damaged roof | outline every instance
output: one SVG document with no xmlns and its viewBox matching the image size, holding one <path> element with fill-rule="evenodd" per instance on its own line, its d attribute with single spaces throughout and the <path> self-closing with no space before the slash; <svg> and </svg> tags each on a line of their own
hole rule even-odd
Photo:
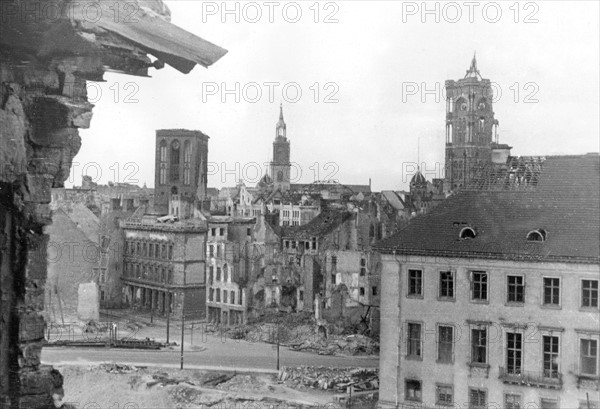
<svg viewBox="0 0 600 409">
<path fill-rule="evenodd" d="M 309 240 L 315 237 L 320 238 L 325 236 L 340 226 L 346 221 L 351 219 L 355 214 L 346 210 L 336 209 L 325 209 L 308 223 L 304 225 L 298 226 L 285 227 L 283 231 L 282 237 L 289 238 Z"/>
<path fill-rule="evenodd" d="M 207 67 L 213 64 L 226 54 L 226 50 L 171 23 L 168 9 L 161 0 L 116 0 L 108 1 L 86 0 L 60 0 L 51 7 L 47 7 L 47 2 L 40 0 L 8 0 L 3 3 L 3 21 L 0 27 L 0 42 L 3 47 L 27 50 L 42 58 L 56 55 L 89 56 L 99 57 L 106 69 L 133 75 L 147 76 L 147 67 L 162 68 L 164 62 L 184 73 L 189 73 L 196 64 Z M 85 71 L 89 80 L 101 80 L 101 72 L 91 75 L 95 67 L 78 67 L 81 72 Z M 146 53 L 155 56 L 158 60 L 152 63 Z M 31 11 L 26 18 L 22 18 L 23 10 Z"/>
<path fill-rule="evenodd" d="M 427 214 L 416 218 L 405 228 L 395 235 L 376 244 L 375 250 L 384 253 L 462 257 L 545 261 L 590 262 L 596 264 L 600 262 L 600 155 L 595 154 L 547 157 L 537 184 L 526 190 L 486 191 L 464 191 L 451 196 Z M 527 239 L 529 233 L 536 230 L 544 232 L 545 240 L 533 241 Z M 460 238 L 459 233 L 466 227 L 471 227 L 475 233 L 475 238 Z"/>
<path fill-rule="evenodd" d="M 173 24 L 165 19 L 170 15 L 163 12 L 168 10 L 162 1 L 116 0 L 108 2 L 89 0 L 73 2 L 73 18 L 83 23 L 84 29 L 89 23 L 122 37 L 127 40 L 133 42 L 145 51 L 184 73 L 189 73 L 196 64 L 206 67 L 210 66 L 226 54 L 226 50 Z M 100 8 L 99 15 L 92 24 L 87 18 L 85 12 L 91 3 Z M 120 14 L 114 11 L 121 10 Z"/>
</svg>

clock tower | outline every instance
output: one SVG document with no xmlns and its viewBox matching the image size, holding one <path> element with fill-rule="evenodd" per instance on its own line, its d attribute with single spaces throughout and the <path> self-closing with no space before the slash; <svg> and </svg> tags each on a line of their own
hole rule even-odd
<svg viewBox="0 0 600 409">
<path fill-rule="evenodd" d="M 490 80 L 482 78 L 477 66 L 475 54 L 464 78 L 457 81 L 449 80 L 445 81 L 446 97 L 446 137 L 444 190 L 451 191 L 467 186 L 492 163 L 492 152 L 497 143 L 497 132 L 498 122 L 495 118 L 492 105 L 493 99 L 493 93 Z"/>
<path fill-rule="evenodd" d="M 280 112 L 279 119 L 276 125 L 276 136 L 273 145 L 273 159 L 270 165 L 271 171 L 271 176 L 275 189 L 279 189 L 282 191 L 286 191 L 290 189 L 290 171 L 291 167 L 290 160 L 290 143 L 286 135 L 286 125 L 284 121 L 283 114 L 282 105 L 280 105 Z"/>
</svg>

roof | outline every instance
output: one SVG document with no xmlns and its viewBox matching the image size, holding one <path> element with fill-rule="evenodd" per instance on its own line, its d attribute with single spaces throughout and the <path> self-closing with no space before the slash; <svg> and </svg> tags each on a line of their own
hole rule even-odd
<svg viewBox="0 0 600 409">
<path fill-rule="evenodd" d="M 292 237 L 298 239 L 311 239 L 314 237 L 320 238 L 328 234 L 348 220 L 352 218 L 354 214 L 346 210 L 336 209 L 324 209 L 319 215 L 315 217 L 307 224 L 299 226 L 286 227 L 283 232 L 282 237 Z"/>
<path fill-rule="evenodd" d="M 410 184 L 426 184 L 427 182 L 425 178 L 421 172 L 419 171 L 417 171 L 413 176 L 411 179 Z"/>
<path fill-rule="evenodd" d="M 99 6 L 98 21 L 94 21 L 93 25 L 122 37 L 134 43 L 142 49 L 184 73 L 190 72 L 196 64 L 206 67 L 210 66 L 226 54 L 226 50 L 184 30 L 164 19 L 165 16 L 156 12 L 156 8 L 152 9 L 147 6 L 153 4 L 160 5 L 164 9 L 162 2 L 137 1 L 133 6 L 134 12 L 120 18 L 115 18 L 114 10 L 131 10 L 131 1 L 119 0 L 108 2 L 86 0 L 74 2 L 72 14 L 75 20 L 79 19 L 84 28 L 90 24 L 86 19 L 88 8 L 92 2 L 94 11 Z"/>
<path fill-rule="evenodd" d="M 548 156 L 536 185 L 524 190 L 463 191 L 451 196 L 425 215 L 416 217 L 409 225 L 398 233 L 376 244 L 374 248 L 378 252 L 403 254 L 546 261 L 587 262 L 600 263 L 600 210 L 598 204 L 600 200 L 600 156 L 596 153 L 576 156 Z M 548 237 L 542 242 L 526 241 L 527 233 L 537 229 L 545 229 Z M 459 230 L 468 226 L 477 231 L 474 239 L 459 239 Z"/>
</svg>

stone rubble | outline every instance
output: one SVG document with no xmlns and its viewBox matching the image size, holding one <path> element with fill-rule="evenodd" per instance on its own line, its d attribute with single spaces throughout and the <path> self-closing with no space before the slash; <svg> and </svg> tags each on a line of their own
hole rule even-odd
<svg viewBox="0 0 600 409">
<path fill-rule="evenodd" d="M 280 370 L 278 379 L 292 387 L 297 387 L 301 386 L 315 389 L 332 390 L 339 392 L 346 392 L 351 385 L 354 392 L 377 390 L 379 385 L 378 373 L 377 369 L 340 368 L 312 367 L 304 366 L 302 367 L 284 367 Z"/>
</svg>

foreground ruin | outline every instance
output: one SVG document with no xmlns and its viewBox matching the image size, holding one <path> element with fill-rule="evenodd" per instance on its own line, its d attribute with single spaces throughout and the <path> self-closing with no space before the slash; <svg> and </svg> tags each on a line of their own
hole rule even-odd
<svg viewBox="0 0 600 409">
<path fill-rule="evenodd" d="M 223 56 L 226 51 L 171 24 L 169 11 L 161 1 L 116 1 L 109 3 L 25 0 L 2 2 L 2 22 L 0 30 L 0 170 L 0 296 L 0 402 L 3 407 L 52 408 L 61 406 L 63 379 L 59 372 L 50 367 L 39 365 L 44 331 L 44 320 L 41 314 L 44 304 L 44 286 L 47 274 L 46 251 L 48 236 L 43 233 L 43 227 L 51 222 L 50 202 L 52 188 L 61 187 L 69 174 L 72 161 L 82 144 L 77 129 L 90 127 L 93 105 L 87 101 L 86 81 L 101 81 L 105 71 L 109 70 L 130 75 L 148 76 L 148 68 L 162 68 L 165 63 L 186 74 L 197 64 L 207 67 Z M 130 12 L 115 14 L 115 9 Z"/>
</svg>

